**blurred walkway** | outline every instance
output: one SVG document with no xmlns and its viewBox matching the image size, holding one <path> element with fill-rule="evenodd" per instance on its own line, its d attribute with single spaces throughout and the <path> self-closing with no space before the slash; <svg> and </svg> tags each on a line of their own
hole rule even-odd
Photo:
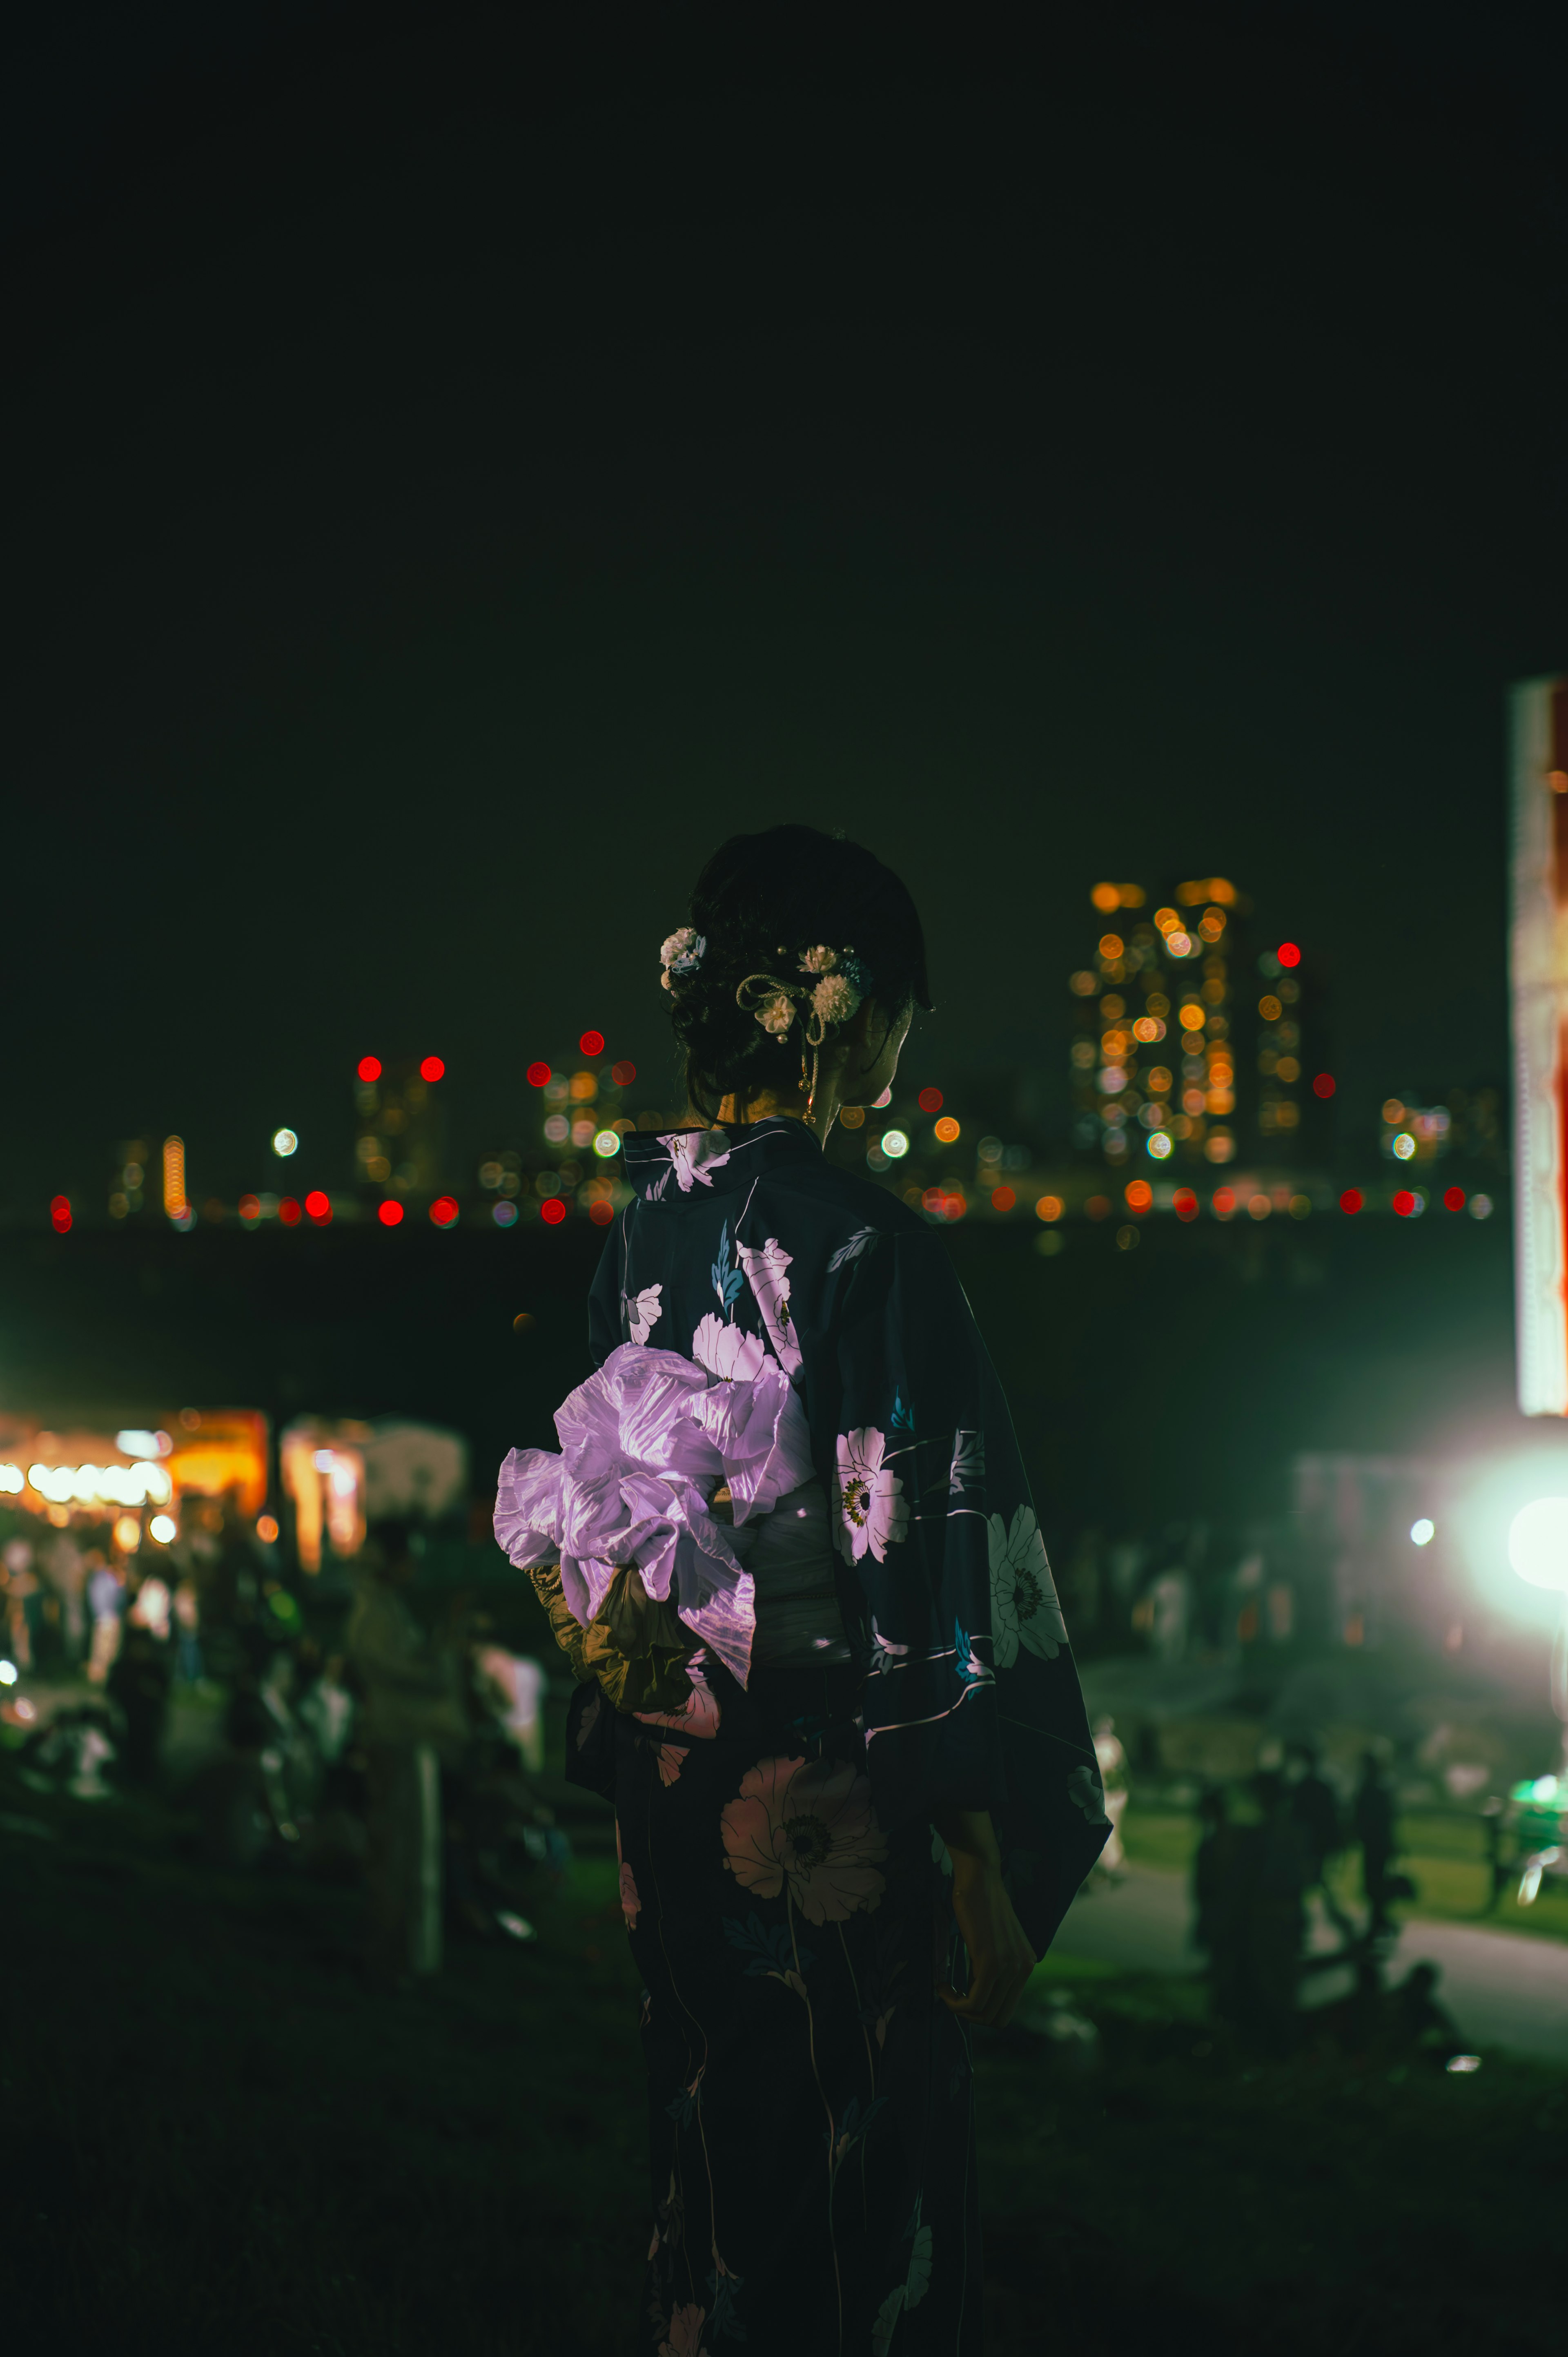
<svg viewBox="0 0 1568 2357">
<path fill-rule="evenodd" d="M 1390 1964 L 1389 1978 L 1395 1981 L 1419 1961 L 1431 1961 L 1442 1970 L 1440 1996 L 1465 2035 L 1483 2050 L 1494 2045 L 1559 2063 L 1568 2063 L 1568 1948 L 1556 1941 L 1454 1923 L 1416 1921 L 1405 1924 Z M 1122 1967 L 1169 1973 L 1196 1970 L 1197 1961 L 1187 1943 L 1190 1909 L 1185 1877 L 1133 1864 L 1119 1888 L 1101 1889 L 1075 1902 L 1054 1944 L 1056 1953 L 1099 1960 Z M 1313 2006 L 1349 1993 L 1348 1971 L 1322 1974 L 1305 1985 Z M 1337 1944 L 1326 1924 L 1316 1921 L 1312 1945 L 1320 1949 Z"/>
</svg>

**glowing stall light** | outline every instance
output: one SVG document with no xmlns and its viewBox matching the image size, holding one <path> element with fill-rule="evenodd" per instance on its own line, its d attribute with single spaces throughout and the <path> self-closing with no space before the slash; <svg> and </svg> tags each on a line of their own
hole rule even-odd
<svg viewBox="0 0 1568 2357">
<path fill-rule="evenodd" d="M 171 1453 L 173 1445 L 169 1435 L 161 1431 L 151 1431 L 135 1428 L 116 1433 L 115 1444 L 122 1454 L 140 1459 L 155 1460 Z"/>
<path fill-rule="evenodd" d="M 1523 683 L 1511 693 L 1511 850 L 1510 990 L 1515 1074 L 1515 1259 L 1518 1397 L 1526 1415 L 1568 1415 L 1568 1165 L 1563 1131 L 1564 1027 L 1568 1018 L 1568 796 L 1555 783 L 1568 770 L 1568 679 L 1548 678 Z"/>
<path fill-rule="evenodd" d="M 881 1151 L 891 1160 L 901 1159 L 908 1154 L 910 1142 L 907 1133 L 900 1129 L 893 1128 L 883 1133 L 880 1141 Z"/>
<path fill-rule="evenodd" d="M 177 1535 L 177 1524 L 168 1514 L 159 1513 L 152 1518 L 148 1525 L 148 1535 L 158 1544 L 166 1545 L 171 1544 Z"/>
<path fill-rule="evenodd" d="M 0 1663 L 0 1684 L 10 1686 L 17 1682 L 18 1672 L 15 1663 L 8 1659 L 2 1659 Z"/>
<path fill-rule="evenodd" d="M 0 1495 L 20 1495 L 27 1484 L 21 1466 L 12 1463 L 0 1464 Z"/>
<path fill-rule="evenodd" d="M 173 1495 L 170 1475 L 158 1464 L 140 1464 L 128 1467 L 91 1465 L 48 1467 L 36 1461 L 27 1468 L 25 1486 L 53 1505 L 105 1503 L 134 1508 L 144 1503 L 166 1504 Z M 0 1490 L 11 1486 L 0 1480 Z M 24 1486 L 18 1481 L 14 1495 Z"/>
<path fill-rule="evenodd" d="M 1527 1584 L 1540 1588 L 1568 1592 L 1568 1497 L 1547 1496 L 1527 1504 L 1514 1516 L 1508 1540 L 1509 1559 L 1514 1571 Z"/>
<path fill-rule="evenodd" d="M 1412 1523 L 1409 1534 L 1412 1543 L 1418 1547 L 1423 1547 L 1431 1543 L 1435 1534 L 1435 1523 L 1428 1517 L 1420 1517 Z"/>
</svg>

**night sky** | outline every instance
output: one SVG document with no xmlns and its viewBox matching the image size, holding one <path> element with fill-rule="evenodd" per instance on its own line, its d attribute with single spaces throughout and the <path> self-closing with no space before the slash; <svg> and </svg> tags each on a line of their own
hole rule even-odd
<svg viewBox="0 0 1568 2357">
<path fill-rule="evenodd" d="M 1045 12 L 1026 48 L 1000 24 L 938 51 L 869 13 L 846 26 L 653 10 L 635 33 L 588 11 L 275 9 L 57 11 L 11 75 L 5 915 L 9 1065 L 0 1208 L 38 1221 L 57 1187 L 101 1200 L 115 1138 L 181 1130 L 196 1194 L 268 1184 L 274 1125 L 300 1130 L 302 1184 L 348 1178 L 351 1065 L 364 1052 L 443 1055 L 459 1157 L 518 1126 L 523 1068 L 592 1025 L 660 1080 L 669 1063 L 655 952 L 718 836 L 789 817 L 846 829 L 902 870 L 928 917 L 938 1008 L 911 1040 L 909 1077 L 1065 1065 L 1068 974 L 1093 940 L 1092 881 L 1227 873 L 1334 984 L 1342 1151 L 1370 1159 L 1381 1096 L 1505 1077 L 1502 692 L 1566 660 L 1568 174 L 1552 102 L 1568 65 L 1560 12 L 1165 6 Z"/>
</svg>

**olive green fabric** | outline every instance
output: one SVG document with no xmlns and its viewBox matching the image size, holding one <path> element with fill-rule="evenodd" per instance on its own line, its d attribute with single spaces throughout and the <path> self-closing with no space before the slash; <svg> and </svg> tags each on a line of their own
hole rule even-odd
<svg viewBox="0 0 1568 2357">
<path fill-rule="evenodd" d="M 575 1619 L 564 1600 L 558 1566 L 532 1569 L 530 1575 L 554 1636 L 578 1681 L 596 1680 L 614 1707 L 626 1712 L 678 1710 L 685 1704 L 693 1689 L 685 1664 L 696 1643 L 671 1602 L 649 1598 L 634 1566 L 623 1566 L 617 1574 L 599 1613 L 586 1630 Z"/>
</svg>

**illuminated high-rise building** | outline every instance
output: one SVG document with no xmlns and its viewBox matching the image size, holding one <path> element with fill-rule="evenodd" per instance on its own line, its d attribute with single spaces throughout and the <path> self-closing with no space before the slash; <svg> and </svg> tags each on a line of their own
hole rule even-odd
<svg viewBox="0 0 1568 2357">
<path fill-rule="evenodd" d="M 1334 1076 L 1308 1061 L 1307 1028 L 1321 1052 L 1321 983 L 1308 984 L 1302 949 L 1288 940 L 1258 952 L 1251 937 L 1250 904 L 1227 877 L 1213 876 L 1177 883 L 1165 904 L 1150 908 L 1151 896 L 1141 884 L 1099 883 L 1090 897 L 1102 926 L 1094 961 L 1069 977 L 1080 1015 L 1072 1048 L 1075 1146 L 1101 1154 L 1110 1166 L 1148 1178 L 1232 1164 L 1294 1167 L 1327 1161 Z"/>
<path fill-rule="evenodd" d="M 1093 963 L 1072 974 L 1069 985 L 1080 1006 L 1080 1022 L 1070 1050 L 1074 1082 L 1074 1144 L 1101 1151 L 1114 1168 L 1138 1156 L 1144 1170 L 1230 1163 L 1239 1151 L 1236 972 L 1245 954 L 1238 936 L 1247 906 L 1228 878 L 1213 877 L 1181 883 L 1167 903 L 1144 915 L 1151 895 L 1139 884 L 1098 883 L 1090 897 L 1103 925 Z"/>
</svg>

